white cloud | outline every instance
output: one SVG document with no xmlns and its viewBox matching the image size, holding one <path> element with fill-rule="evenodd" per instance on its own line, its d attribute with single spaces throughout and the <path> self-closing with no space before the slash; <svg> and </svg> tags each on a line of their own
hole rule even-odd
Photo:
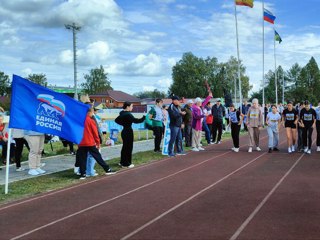
<svg viewBox="0 0 320 240">
<path fill-rule="evenodd" d="M 27 76 L 33 73 L 32 69 L 30 68 L 26 68 L 21 71 L 25 76 Z"/>
</svg>

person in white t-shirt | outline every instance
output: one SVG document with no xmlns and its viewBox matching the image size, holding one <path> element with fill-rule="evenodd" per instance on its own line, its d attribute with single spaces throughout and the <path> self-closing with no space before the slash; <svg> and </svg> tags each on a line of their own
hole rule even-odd
<svg viewBox="0 0 320 240">
<path fill-rule="evenodd" d="M 267 114 L 266 123 L 268 127 L 267 126 L 267 130 L 269 138 L 268 146 L 269 150 L 268 152 L 270 153 L 273 151 L 279 151 L 278 147 L 279 139 L 279 128 L 281 121 L 281 116 L 277 110 L 277 108 L 275 105 L 271 105 L 272 111 Z"/>
</svg>

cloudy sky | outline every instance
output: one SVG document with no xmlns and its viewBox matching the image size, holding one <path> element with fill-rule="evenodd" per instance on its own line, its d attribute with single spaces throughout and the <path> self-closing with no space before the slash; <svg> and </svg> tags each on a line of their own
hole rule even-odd
<svg viewBox="0 0 320 240">
<path fill-rule="evenodd" d="M 65 29 L 64 24 L 76 23 L 82 27 L 78 35 L 78 75 L 79 83 L 83 82 L 83 76 L 91 69 L 103 65 L 108 73 L 114 89 L 131 93 L 156 89 L 166 92 L 172 81 L 171 76 L 172 66 L 181 59 L 183 53 L 190 52 L 200 57 L 217 57 L 220 62 L 227 61 L 230 56 L 236 56 L 236 42 L 234 8 L 234 0 L 75 0 L 1 0 L 0 11 L 0 70 L 11 77 L 13 73 L 25 77 L 33 72 L 46 74 L 49 84 L 60 86 L 73 86 L 73 67 L 72 32 Z M 276 15 L 276 25 L 265 22 L 265 70 L 274 69 L 273 46 L 273 28 L 274 26 L 284 41 L 276 46 L 277 62 L 287 70 L 295 63 L 305 65 L 313 55 L 319 63 L 320 51 L 320 21 L 318 15 L 318 0 L 295 1 L 291 0 L 270 0 L 265 2 L 265 7 Z M 247 73 L 255 91 L 261 87 L 262 71 L 262 1 L 255 1 L 255 8 L 237 7 L 239 31 L 240 56 L 247 69 Z"/>
</svg>

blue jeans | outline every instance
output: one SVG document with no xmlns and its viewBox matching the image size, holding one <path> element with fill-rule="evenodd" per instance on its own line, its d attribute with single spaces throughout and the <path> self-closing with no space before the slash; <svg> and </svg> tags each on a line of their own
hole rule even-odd
<svg viewBox="0 0 320 240">
<path fill-rule="evenodd" d="M 95 160 L 89 152 L 88 151 L 87 159 L 86 174 L 88 176 L 94 176 L 94 175 L 96 172 L 94 168 L 95 166 L 96 161 Z"/>
<path fill-rule="evenodd" d="M 268 134 L 269 138 L 268 147 L 271 148 L 278 147 L 279 137 L 279 132 L 277 128 L 277 125 L 273 126 L 268 126 L 267 129 Z"/>
<path fill-rule="evenodd" d="M 211 135 L 210 130 L 206 122 L 204 120 L 203 123 L 203 127 L 202 125 L 204 132 L 205 130 L 205 137 L 208 144 L 210 144 L 211 140 Z"/>
<path fill-rule="evenodd" d="M 174 154 L 173 149 L 175 143 L 177 150 L 178 153 L 181 153 L 183 151 L 182 146 L 182 138 L 181 129 L 180 127 L 170 126 L 170 139 L 168 149 L 168 155 L 172 155 Z"/>
</svg>

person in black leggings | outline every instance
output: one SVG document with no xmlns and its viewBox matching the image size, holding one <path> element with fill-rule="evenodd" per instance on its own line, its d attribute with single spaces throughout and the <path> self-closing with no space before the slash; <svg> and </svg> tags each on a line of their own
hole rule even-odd
<svg viewBox="0 0 320 240">
<path fill-rule="evenodd" d="M 133 134 L 132 123 L 141 123 L 145 120 L 145 116 L 139 119 L 134 117 L 131 113 L 133 106 L 131 102 L 125 102 L 123 106 L 123 110 L 119 113 L 119 115 L 115 120 L 116 123 L 123 126 L 123 131 L 122 129 L 121 136 L 123 141 L 123 145 L 121 151 L 121 160 L 119 165 L 130 168 L 134 167 L 134 164 L 132 164 L 132 155 L 134 136 Z"/>
</svg>

